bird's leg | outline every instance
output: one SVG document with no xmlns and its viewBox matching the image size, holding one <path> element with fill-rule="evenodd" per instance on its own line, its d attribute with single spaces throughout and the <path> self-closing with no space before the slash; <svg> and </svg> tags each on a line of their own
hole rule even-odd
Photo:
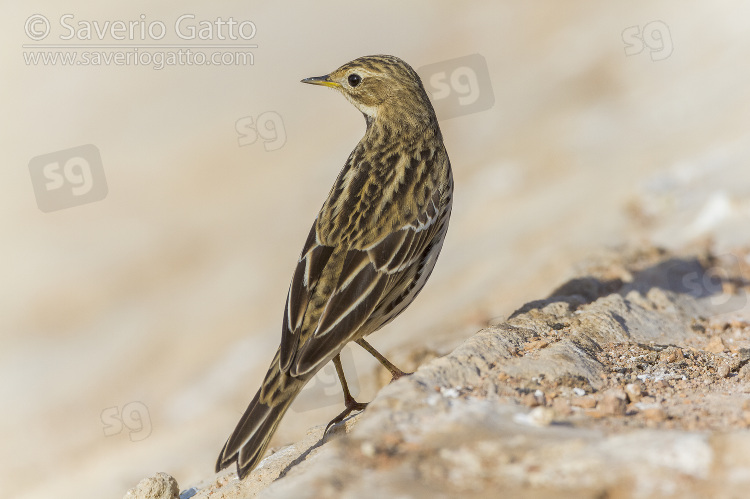
<svg viewBox="0 0 750 499">
<path fill-rule="evenodd" d="M 333 359 L 334 364 L 343 390 L 344 396 L 345 409 L 337 416 L 329 422 L 324 431 L 324 435 L 332 425 L 336 424 L 342 421 L 352 412 L 365 409 L 367 405 L 366 403 L 359 403 L 350 394 L 339 355 L 337 354 Z"/>
<path fill-rule="evenodd" d="M 412 374 L 414 373 L 407 373 L 402 371 L 385 358 L 385 357 L 376 350 L 367 342 L 363 338 L 356 340 L 357 345 L 358 344 L 377 359 L 385 368 L 389 370 L 392 376 L 391 382 L 395 381 L 403 376 Z"/>
</svg>

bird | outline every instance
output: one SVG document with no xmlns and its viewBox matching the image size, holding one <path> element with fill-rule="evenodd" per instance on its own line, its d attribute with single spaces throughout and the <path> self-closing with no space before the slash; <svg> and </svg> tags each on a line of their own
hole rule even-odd
<svg viewBox="0 0 750 499">
<path fill-rule="evenodd" d="M 346 160 L 312 226 L 297 262 L 287 296 L 282 323 L 281 341 L 261 386 L 223 447 L 216 462 L 216 473 L 236 462 L 238 479 L 243 479 L 257 466 L 287 409 L 308 381 L 328 362 L 333 361 L 343 390 L 345 409 L 325 428 L 344 420 L 351 412 L 364 409 L 367 404 L 357 402 L 350 394 L 339 355 L 343 347 L 354 340 L 390 371 L 393 381 L 406 374 L 391 363 L 366 341 L 365 337 L 386 325 L 407 308 L 422 289 L 432 272 L 446 236 L 453 201 L 453 177 L 450 163 L 433 106 L 416 71 L 400 58 L 389 55 L 372 55 L 356 58 L 324 76 L 305 78 L 302 83 L 325 86 L 337 90 L 364 115 L 366 127 L 364 135 Z"/>
</svg>

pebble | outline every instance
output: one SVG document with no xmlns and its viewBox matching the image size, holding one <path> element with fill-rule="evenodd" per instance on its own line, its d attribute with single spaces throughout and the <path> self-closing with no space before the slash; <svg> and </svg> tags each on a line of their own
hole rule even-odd
<svg viewBox="0 0 750 499">
<path fill-rule="evenodd" d="M 586 394 L 585 390 L 584 390 L 580 388 L 576 387 L 574 388 L 573 389 L 573 393 L 578 396 L 583 396 Z"/>
<path fill-rule="evenodd" d="M 669 347 L 661 352 L 659 355 L 659 362 L 673 363 L 685 358 L 681 349 L 676 347 Z"/>
<path fill-rule="evenodd" d="M 583 396 L 576 398 L 572 399 L 571 403 L 575 406 L 587 409 L 596 407 L 597 403 L 596 399 L 591 396 Z"/>
<path fill-rule="evenodd" d="M 713 336 L 705 348 L 706 351 L 713 353 L 721 353 L 725 350 L 725 346 L 720 336 Z"/>
<path fill-rule="evenodd" d="M 634 403 L 639 402 L 641 398 L 643 393 L 642 386 L 638 383 L 630 383 L 625 386 L 625 391 L 628 396 L 630 401 Z"/>
<path fill-rule="evenodd" d="M 522 403 L 530 407 L 545 406 L 546 404 L 546 400 L 545 393 L 538 389 L 534 392 L 525 394 L 522 398 Z"/>
<path fill-rule="evenodd" d="M 536 407 L 540 405 L 541 405 L 538 400 L 534 395 L 533 393 L 528 393 L 524 395 L 523 395 L 521 399 L 521 402 L 525 405 L 529 407 Z"/>
<path fill-rule="evenodd" d="M 526 413 L 518 413 L 513 416 L 513 419 L 516 423 L 531 426 L 541 427 L 550 425 L 554 421 L 555 412 L 553 409 L 539 406 Z"/>
<path fill-rule="evenodd" d="M 360 446 L 360 452 L 367 457 L 372 457 L 375 455 L 376 449 L 373 443 L 366 441 L 367 442 L 363 442 Z"/>
<path fill-rule="evenodd" d="M 542 406 L 546 405 L 546 397 L 543 391 L 537 389 L 534 393 L 533 395 L 537 403 L 537 405 L 541 405 Z"/>
<path fill-rule="evenodd" d="M 179 495 L 179 488 L 175 479 L 166 473 L 160 472 L 151 477 L 141 480 L 137 486 L 127 491 L 123 499 L 178 499 Z"/>
<path fill-rule="evenodd" d="M 462 386 L 457 386 L 455 387 L 448 388 L 442 387 L 441 386 L 440 391 L 443 396 L 447 398 L 456 398 L 460 396 L 461 394 Z"/>
<path fill-rule="evenodd" d="M 563 398 L 555 398 L 552 402 L 552 406 L 554 410 L 558 415 L 563 416 L 568 416 L 572 414 L 572 410 L 569 401 Z"/>
<path fill-rule="evenodd" d="M 627 404 L 627 396 L 624 390 L 618 389 L 612 389 L 606 391 L 600 404 L 599 403 L 599 408 L 605 415 L 625 415 Z"/>
<path fill-rule="evenodd" d="M 544 348 L 548 346 L 549 344 L 550 343 L 546 340 L 540 339 L 541 340 L 532 341 L 523 346 L 525 351 L 530 351 Z"/>
<path fill-rule="evenodd" d="M 553 422 L 554 418 L 554 412 L 551 408 L 541 407 L 542 406 L 532 409 L 529 414 L 528 417 L 530 423 L 536 426 L 548 426 Z"/>
<path fill-rule="evenodd" d="M 728 364 L 724 363 L 722 363 L 717 370 L 717 376 L 720 378 L 726 378 L 730 372 L 730 368 Z"/>
<path fill-rule="evenodd" d="M 654 383 L 654 387 L 660 389 L 670 388 L 670 387 L 669 383 L 665 380 L 661 379 L 663 380 L 659 380 Z"/>
<path fill-rule="evenodd" d="M 641 411 L 643 415 L 646 420 L 661 422 L 667 419 L 667 414 L 665 410 L 661 407 L 647 407 Z"/>
</svg>

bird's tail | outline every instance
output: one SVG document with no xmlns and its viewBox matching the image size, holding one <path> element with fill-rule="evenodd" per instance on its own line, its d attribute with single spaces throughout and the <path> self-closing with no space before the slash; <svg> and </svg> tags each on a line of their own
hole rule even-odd
<svg viewBox="0 0 750 499">
<path fill-rule="evenodd" d="M 236 462 L 238 475 L 241 480 L 256 466 L 263 456 L 270 441 L 284 415 L 306 382 L 291 377 L 280 371 L 278 357 L 278 353 L 267 374 L 262 387 L 254 397 L 231 435 L 221 451 L 216 464 L 216 472 Z"/>
</svg>

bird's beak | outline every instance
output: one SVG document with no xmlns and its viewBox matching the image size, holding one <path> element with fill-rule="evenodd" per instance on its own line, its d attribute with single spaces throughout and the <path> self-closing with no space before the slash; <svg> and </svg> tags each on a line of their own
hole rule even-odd
<svg viewBox="0 0 750 499">
<path fill-rule="evenodd" d="M 306 78 L 300 81 L 303 83 L 326 86 L 334 88 L 340 88 L 341 86 L 339 83 L 335 82 L 330 79 L 330 75 L 323 76 Z"/>
</svg>

